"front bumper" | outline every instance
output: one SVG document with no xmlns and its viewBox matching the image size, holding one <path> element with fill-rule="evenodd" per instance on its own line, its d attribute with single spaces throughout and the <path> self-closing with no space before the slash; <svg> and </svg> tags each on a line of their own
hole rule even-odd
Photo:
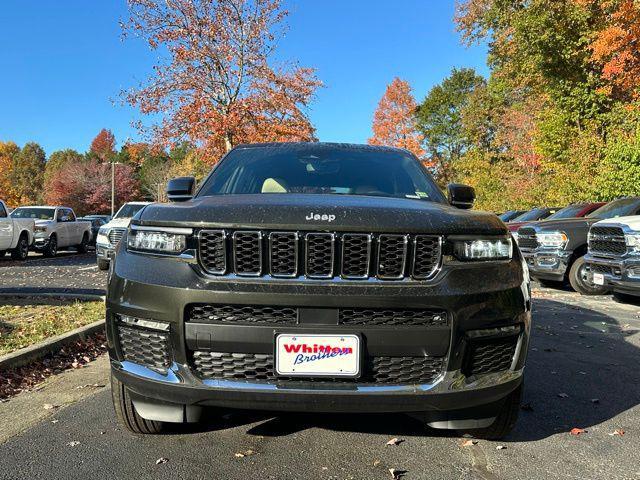
<svg viewBox="0 0 640 480">
<path fill-rule="evenodd" d="M 36 250 L 42 250 L 46 249 L 49 244 L 50 239 L 51 238 L 47 235 L 43 236 L 35 236 L 33 241 L 32 248 Z"/>
<path fill-rule="evenodd" d="M 522 255 L 525 259 L 532 277 L 545 280 L 558 281 L 563 281 L 565 277 L 573 252 L 564 250 L 552 249 L 535 249 L 537 250 L 522 251 Z"/>
<path fill-rule="evenodd" d="M 590 254 L 585 255 L 585 261 L 589 268 L 590 274 L 599 273 L 603 275 L 606 285 L 610 287 L 616 292 L 625 293 L 640 296 L 640 258 L 634 257 L 627 255 L 623 257 L 613 258 L 597 257 Z"/>
<path fill-rule="evenodd" d="M 96 255 L 98 259 L 103 260 L 110 261 L 115 254 L 115 248 L 110 245 L 96 244 Z"/>
<path fill-rule="evenodd" d="M 402 282 L 269 280 L 245 278 L 212 278 L 201 275 L 196 266 L 172 259 L 153 258 L 129 252 L 121 246 L 111 271 L 107 300 L 107 332 L 112 371 L 142 404 L 195 407 L 210 406 L 233 408 L 286 411 L 348 412 L 412 412 L 460 410 L 489 404 L 505 397 L 521 383 L 530 331 L 530 289 L 520 258 L 510 262 L 479 264 L 443 270 L 432 283 Z M 191 356 L 194 349 L 201 348 L 222 352 L 266 354 L 273 353 L 275 333 L 283 330 L 289 333 L 310 332 L 354 334 L 361 335 L 366 356 L 441 356 L 446 359 L 442 373 L 429 384 L 372 385 L 359 383 L 209 379 L 198 376 L 193 366 Z M 288 306 L 304 309 L 376 308 L 440 308 L 448 312 L 450 323 L 445 330 L 404 327 L 345 326 L 319 321 L 284 327 L 202 324 L 193 325 L 185 318 L 188 305 L 193 304 Z M 169 323 L 170 366 L 161 372 L 125 359 L 119 344 L 117 314 Z M 471 349 L 467 332 L 501 327 L 518 324 L 514 354 L 504 371 L 464 375 L 465 354 Z M 152 418 L 177 421 L 181 414 L 161 415 L 153 408 Z"/>
</svg>

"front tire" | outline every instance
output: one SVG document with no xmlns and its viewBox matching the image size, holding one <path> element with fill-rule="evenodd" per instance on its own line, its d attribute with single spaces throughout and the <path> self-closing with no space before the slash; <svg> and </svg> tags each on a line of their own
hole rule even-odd
<svg viewBox="0 0 640 480">
<path fill-rule="evenodd" d="M 108 270 L 109 268 L 109 263 L 111 263 L 107 260 L 99 259 L 97 259 L 97 265 L 99 270 L 104 271 Z"/>
<path fill-rule="evenodd" d="M 164 427 L 164 422 L 146 420 L 139 415 L 136 411 L 130 396 L 126 387 L 111 372 L 111 385 L 112 397 L 115 413 L 119 423 L 133 433 L 138 434 L 157 434 L 161 433 Z"/>
<path fill-rule="evenodd" d="M 589 278 L 586 268 L 586 264 L 583 257 L 576 259 L 572 265 L 569 274 L 569 281 L 573 289 L 577 292 L 583 295 L 603 295 L 608 292 L 608 288 L 605 286 L 595 285 Z"/>
<path fill-rule="evenodd" d="M 29 249 L 29 244 L 27 236 L 23 234 L 19 239 L 16 248 L 11 251 L 11 258 L 14 260 L 24 260 L 27 258 Z"/>
<path fill-rule="evenodd" d="M 81 243 L 76 247 L 79 254 L 80 253 L 86 253 L 87 251 L 88 241 L 88 237 L 86 233 L 83 236 Z"/>
<path fill-rule="evenodd" d="M 495 420 L 489 427 L 471 430 L 463 432 L 469 434 L 478 439 L 495 440 L 501 439 L 511 432 L 517 421 L 520 409 L 524 385 L 522 382 L 519 387 L 507 396 L 503 406 Z"/>
<path fill-rule="evenodd" d="M 58 245 L 57 242 L 57 238 L 54 234 L 50 238 L 46 248 L 43 251 L 43 255 L 46 257 L 51 258 L 56 256 L 57 252 Z"/>
</svg>

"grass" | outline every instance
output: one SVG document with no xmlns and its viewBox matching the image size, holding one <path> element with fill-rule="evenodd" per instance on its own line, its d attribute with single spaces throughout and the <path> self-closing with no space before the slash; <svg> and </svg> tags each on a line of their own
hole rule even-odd
<svg viewBox="0 0 640 480">
<path fill-rule="evenodd" d="M 0 305 L 0 356 L 31 345 L 50 337 L 64 333 L 104 318 L 105 314 L 104 302 L 50 302 L 46 304 L 36 304 L 32 301 L 16 301 L 11 304 Z"/>
</svg>

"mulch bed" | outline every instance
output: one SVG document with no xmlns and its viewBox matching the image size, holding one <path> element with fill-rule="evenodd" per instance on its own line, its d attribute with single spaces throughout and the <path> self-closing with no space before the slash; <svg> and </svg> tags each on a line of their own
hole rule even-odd
<svg viewBox="0 0 640 480">
<path fill-rule="evenodd" d="M 49 377 L 67 370 L 82 368 L 90 362 L 96 359 L 107 351 L 105 333 L 98 333 L 84 341 L 80 341 L 67 345 L 56 354 L 25 366 L 10 370 L 0 370 L 0 401 L 25 391 L 32 390 Z"/>
</svg>

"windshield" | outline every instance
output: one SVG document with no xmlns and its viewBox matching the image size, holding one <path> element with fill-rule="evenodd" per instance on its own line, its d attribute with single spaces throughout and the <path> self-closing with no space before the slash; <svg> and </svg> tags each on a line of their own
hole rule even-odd
<svg viewBox="0 0 640 480">
<path fill-rule="evenodd" d="M 230 152 L 213 172 L 201 189 L 197 196 L 207 196 L 237 194 L 291 194 L 295 193 L 314 194 L 364 195 L 416 199 L 445 203 L 446 199 L 428 174 L 414 157 L 405 152 L 381 149 L 344 147 L 324 144 L 313 145 L 269 146 L 236 149 Z"/>
<path fill-rule="evenodd" d="M 525 213 L 512 220 L 517 222 L 524 221 L 538 220 L 544 217 L 545 212 L 546 214 L 546 209 L 536 208 Z"/>
<path fill-rule="evenodd" d="M 144 207 L 147 205 L 140 204 L 124 204 L 116 214 L 113 218 L 131 218 Z"/>
<path fill-rule="evenodd" d="M 640 207 L 640 197 L 635 197 L 633 198 L 628 198 L 616 200 L 609 203 L 596 210 L 586 217 L 593 218 L 604 219 L 630 215 L 635 215 Z"/>
<path fill-rule="evenodd" d="M 38 208 L 20 207 L 15 210 L 11 213 L 11 217 L 16 218 L 24 218 L 40 220 L 54 220 L 55 208 Z"/>
<path fill-rule="evenodd" d="M 580 212 L 584 209 L 586 205 L 582 204 L 572 205 L 566 207 L 547 217 L 547 220 L 567 218 L 573 218 L 577 217 Z"/>
</svg>

